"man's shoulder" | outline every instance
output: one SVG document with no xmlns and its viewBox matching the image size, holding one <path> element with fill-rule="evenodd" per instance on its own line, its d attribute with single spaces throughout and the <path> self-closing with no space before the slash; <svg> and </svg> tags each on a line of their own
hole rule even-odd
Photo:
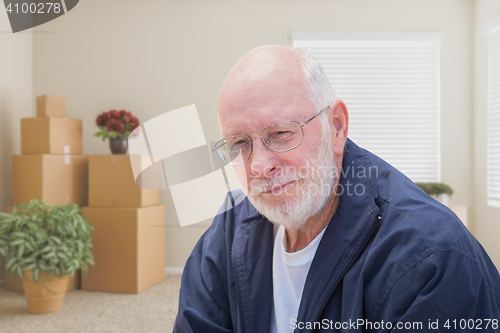
<svg viewBox="0 0 500 333">
<path fill-rule="evenodd" d="M 393 275 L 384 277 L 390 279 L 409 270 L 418 263 L 424 264 L 431 262 L 430 258 L 440 257 L 433 254 L 446 252 L 477 263 L 479 270 L 483 271 L 484 275 L 499 275 L 495 267 L 481 245 L 469 231 L 451 209 L 434 199 L 421 190 L 414 182 L 384 160 L 364 149 L 360 148 L 374 170 L 373 175 L 377 193 L 376 203 L 381 210 L 381 218 L 379 228 L 368 248 L 370 259 L 378 263 L 381 270 L 388 269 Z"/>
<path fill-rule="evenodd" d="M 478 243 L 452 210 L 428 195 L 411 180 L 398 170 L 375 154 L 360 148 L 368 159 L 372 168 L 372 176 L 374 180 L 377 194 L 376 201 L 382 213 L 382 222 L 380 232 L 388 234 L 403 232 L 407 235 L 412 235 L 419 239 L 418 246 L 424 248 L 431 248 L 443 250 L 458 248 L 464 244 L 464 252 L 470 247 L 471 243 Z"/>
<path fill-rule="evenodd" d="M 500 301 L 500 279 L 497 269 L 484 249 L 453 211 L 424 192 L 412 181 L 388 163 L 370 152 L 364 151 L 367 157 L 378 173 L 374 178 L 377 195 L 376 202 L 381 214 L 378 229 L 367 246 L 361 260 L 354 264 L 349 276 L 363 276 L 368 297 L 365 302 L 375 314 L 390 295 L 400 299 L 398 286 L 413 286 L 416 294 L 433 281 L 445 281 L 446 272 L 453 272 L 454 280 L 464 284 L 456 287 L 465 289 L 467 285 L 482 283 L 496 301 Z M 385 291 L 380 298 L 380 290 Z"/>
<path fill-rule="evenodd" d="M 397 198 L 399 200 L 382 202 L 382 217 L 381 224 L 372 244 L 376 247 L 381 246 L 395 249 L 397 254 L 394 259 L 407 262 L 404 265 L 409 266 L 436 252 L 455 251 L 472 260 L 479 262 L 486 254 L 479 243 L 455 214 L 447 207 L 434 200 L 422 199 L 418 198 Z"/>
</svg>

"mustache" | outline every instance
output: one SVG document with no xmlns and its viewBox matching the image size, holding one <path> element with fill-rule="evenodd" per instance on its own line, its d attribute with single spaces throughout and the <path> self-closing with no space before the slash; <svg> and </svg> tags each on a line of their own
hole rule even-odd
<svg viewBox="0 0 500 333">
<path fill-rule="evenodd" d="M 249 193 L 253 195 L 257 195 L 267 191 L 276 186 L 282 186 L 293 181 L 295 181 L 306 178 L 304 175 L 296 174 L 292 174 L 285 176 L 276 176 L 272 178 L 259 180 L 253 180 L 250 185 Z"/>
</svg>

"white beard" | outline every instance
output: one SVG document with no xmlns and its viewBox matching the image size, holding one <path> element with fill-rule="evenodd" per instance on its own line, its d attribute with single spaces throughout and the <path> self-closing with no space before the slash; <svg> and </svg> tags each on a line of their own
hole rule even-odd
<svg viewBox="0 0 500 333">
<path fill-rule="evenodd" d="M 333 155 L 331 140 L 331 131 L 326 117 L 320 117 L 322 130 L 321 143 L 317 150 L 313 153 L 313 157 L 306 160 L 306 165 L 300 169 L 305 169 L 305 172 L 299 171 L 291 175 L 285 176 L 276 176 L 269 179 L 253 181 L 258 184 L 251 184 L 249 190 L 243 186 L 245 179 L 238 178 L 242 188 L 254 207 L 271 222 L 289 227 L 296 228 L 304 224 L 308 218 L 316 214 L 322 209 L 333 190 L 334 179 L 335 179 Z M 293 198 L 288 198 L 284 199 L 278 203 L 271 203 L 257 194 L 268 189 L 277 184 L 282 185 L 298 179 L 303 179 L 303 185 L 298 191 L 300 192 Z"/>
</svg>

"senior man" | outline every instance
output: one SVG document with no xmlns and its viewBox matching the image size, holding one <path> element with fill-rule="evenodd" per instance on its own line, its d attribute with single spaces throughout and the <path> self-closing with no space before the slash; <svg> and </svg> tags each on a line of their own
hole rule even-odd
<svg viewBox="0 0 500 333">
<path fill-rule="evenodd" d="M 336 97 L 319 63 L 306 52 L 283 46 L 261 46 L 244 55 L 228 74 L 219 94 L 218 113 L 223 138 L 213 148 L 224 163 L 231 164 L 246 196 L 238 205 L 232 192 L 227 198 L 235 207 L 218 216 L 195 247 L 184 268 L 174 332 L 255 332 L 392 331 L 455 331 L 466 330 L 499 331 L 500 280 L 498 272 L 483 248 L 450 210 L 425 194 L 410 180 L 383 160 L 359 147 L 347 138 L 349 117 L 346 105 Z"/>
</svg>

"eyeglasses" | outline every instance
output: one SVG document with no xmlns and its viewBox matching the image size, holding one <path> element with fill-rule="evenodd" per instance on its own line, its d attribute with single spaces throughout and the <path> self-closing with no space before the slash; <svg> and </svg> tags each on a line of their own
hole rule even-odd
<svg viewBox="0 0 500 333">
<path fill-rule="evenodd" d="M 237 135 L 232 136 L 219 140 L 215 145 L 212 151 L 216 152 L 221 161 L 230 165 L 236 165 L 244 163 L 250 158 L 253 150 L 253 140 L 260 138 L 268 148 L 276 152 L 284 152 L 289 151 L 297 147 L 302 143 L 304 136 L 303 127 L 323 112 L 329 107 L 323 109 L 307 121 L 300 123 L 297 121 L 283 121 L 261 129 Z M 259 131 L 261 135 L 252 139 L 247 134 Z"/>
</svg>

